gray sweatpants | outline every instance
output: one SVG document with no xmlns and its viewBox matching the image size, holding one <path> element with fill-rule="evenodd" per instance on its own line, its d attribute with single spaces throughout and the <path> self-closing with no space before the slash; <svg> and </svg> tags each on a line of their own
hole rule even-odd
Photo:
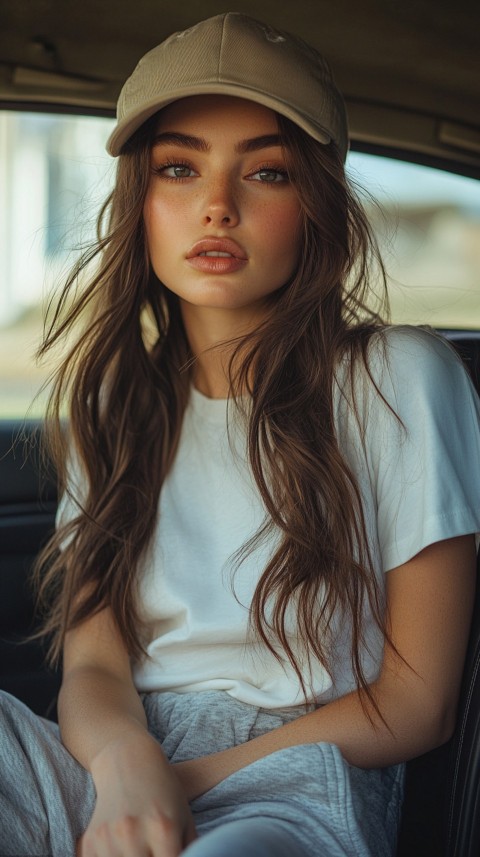
<svg viewBox="0 0 480 857">
<path fill-rule="evenodd" d="M 363 770 L 347 764 L 336 746 L 320 742 L 282 749 L 231 775 L 191 804 L 199 839 L 184 850 L 185 857 L 333 857 L 387 857 L 394 854 L 403 788 L 404 765 L 378 770 Z M 78 764 L 59 741 L 57 727 L 39 718 L 8 694 L 0 692 L 0 857 L 74 857 L 76 841 L 88 825 L 96 795 L 90 775 Z M 237 701 L 225 693 L 217 691 L 185 694 L 155 693 L 143 696 L 150 731 L 161 744 L 169 760 L 176 762 L 209 754 L 245 742 L 303 714 L 304 708 L 265 711 Z"/>
</svg>

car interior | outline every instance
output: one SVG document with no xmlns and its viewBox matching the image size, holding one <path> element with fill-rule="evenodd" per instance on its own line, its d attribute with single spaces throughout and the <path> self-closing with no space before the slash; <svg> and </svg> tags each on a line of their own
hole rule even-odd
<svg viewBox="0 0 480 857">
<path fill-rule="evenodd" d="M 15 371 L 27 358 L 34 367 L 33 334 L 15 344 L 16 331 L 40 313 L 38 295 L 34 310 L 30 292 L 46 290 L 23 241 L 11 233 L 14 220 L 24 225 L 37 204 L 39 216 L 51 219 L 48 241 L 63 229 L 62 187 L 66 173 L 55 146 L 60 137 L 55 121 L 90 118 L 101 123 L 95 134 L 82 130 L 75 140 L 69 127 L 64 133 L 75 165 L 83 157 L 96 165 L 99 156 L 90 154 L 89 139 L 105 140 L 121 85 L 142 55 L 172 33 L 228 8 L 214 0 L 187 0 L 182 5 L 166 0 L 108 0 L 73 3 L 62 0 L 0 0 L 0 687 L 20 698 L 36 712 L 53 720 L 61 673 L 45 666 L 43 645 L 28 638 L 38 623 L 29 576 L 35 557 L 54 526 L 57 497 L 55 475 L 40 464 L 41 408 L 30 406 L 35 393 L 29 385 L 23 405 L 16 396 L 24 378 Z M 388 0 L 299 0 L 278 4 L 268 0 L 247 0 L 227 6 L 298 35 L 322 50 L 346 99 L 350 130 L 352 175 L 362 185 L 363 169 L 373 174 L 364 201 L 393 271 L 391 301 L 393 320 L 431 325 L 450 340 L 467 366 L 475 386 L 480 390 L 480 5 L 466 0 L 404 0 L 401 4 Z M 478 585 L 455 732 L 448 744 L 407 763 L 407 785 L 397 857 L 477 857 L 480 852 L 480 590 Z M 41 191 L 33 182 L 39 148 L 47 139 L 50 149 Z M 406 181 L 400 167 L 412 174 L 413 195 L 399 209 Z M 459 203 L 443 197 L 444 179 L 459 188 Z M 382 175 L 386 164 L 392 168 L 393 181 L 384 195 Z M 56 279 L 66 270 L 68 253 L 57 254 Z M 55 190 L 57 203 L 51 218 L 43 199 Z M 419 309 L 413 308 L 412 283 L 419 286 Z M 459 278 L 457 291 L 447 291 L 454 269 Z M 425 262 L 424 250 L 430 242 L 433 261 Z"/>
</svg>

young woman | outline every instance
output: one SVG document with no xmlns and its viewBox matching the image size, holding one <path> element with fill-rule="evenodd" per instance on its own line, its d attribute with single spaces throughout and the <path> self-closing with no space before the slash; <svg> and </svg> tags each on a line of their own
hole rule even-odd
<svg viewBox="0 0 480 857">
<path fill-rule="evenodd" d="M 452 732 L 474 588 L 475 539 L 480 517 L 478 403 L 466 373 L 447 345 L 428 331 L 386 327 L 370 307 L 372 243 L 366 221 L 346 182 L 343 165 L 348 143 L 344 107 L 322 57 L 303 43 L 238 14 L 224 14 L 174 36 L 145 56 L 123 89 L 109 151 L 119 157 L 116 186 L 102 219 L 102 238 L 69 281 L 43 350 L 48 349 L 80 320 L 84 325 L 58 376 L 51 407 L 58 427 L 59 408 L 69 402 L 69 438 L 54 434 L 63 492 L 56 536 L 44 556 L 42 592 L 54 601 L 45 629 L 54 633 L 53 656 L 63 651 L 64 678 L 59 700 L 60 733 L 4 694 L 2 698 L 1 855 L 65 857 L 226 857 L 361 857 L 394 854 L 405 760 L 443 743 Z M 95 258 L 99 265 L 79 291 L 79 276 Z"/>
</svg>

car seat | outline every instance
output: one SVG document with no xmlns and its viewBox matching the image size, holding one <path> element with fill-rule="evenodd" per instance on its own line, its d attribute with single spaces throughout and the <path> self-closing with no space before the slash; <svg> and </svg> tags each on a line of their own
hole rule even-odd
<svg viewBox="0 0 480 857">
<path fill-rule="evenodd" d="M 479 857 L 480 853 L 480 579 L 480 558 L 477 562 L 477 583 L 472 622 L 461 688 L 455 733 L 447 744 L 407 763 L 406 791 L 397 857 Z"/>
</svg>

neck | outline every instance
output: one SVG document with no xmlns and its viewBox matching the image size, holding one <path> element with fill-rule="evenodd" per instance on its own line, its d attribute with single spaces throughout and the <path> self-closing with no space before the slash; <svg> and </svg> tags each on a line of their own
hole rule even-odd
<svg viewBox="0 0 480 857">
<path fill-rule="evenodd" d="M 222 309 L 198 307 L 181 301 L 182 318 L 190 347 L 196 359 L 193 372 L 194 385 L 203 394 L 211 398 L 228 398 L 230 390 L 228 371 L 229 361 L 237 345 L 240 337 L 252 331 L 257 325 L 259 320 L 250 308 L 241 313 Z"/>
</svg>

